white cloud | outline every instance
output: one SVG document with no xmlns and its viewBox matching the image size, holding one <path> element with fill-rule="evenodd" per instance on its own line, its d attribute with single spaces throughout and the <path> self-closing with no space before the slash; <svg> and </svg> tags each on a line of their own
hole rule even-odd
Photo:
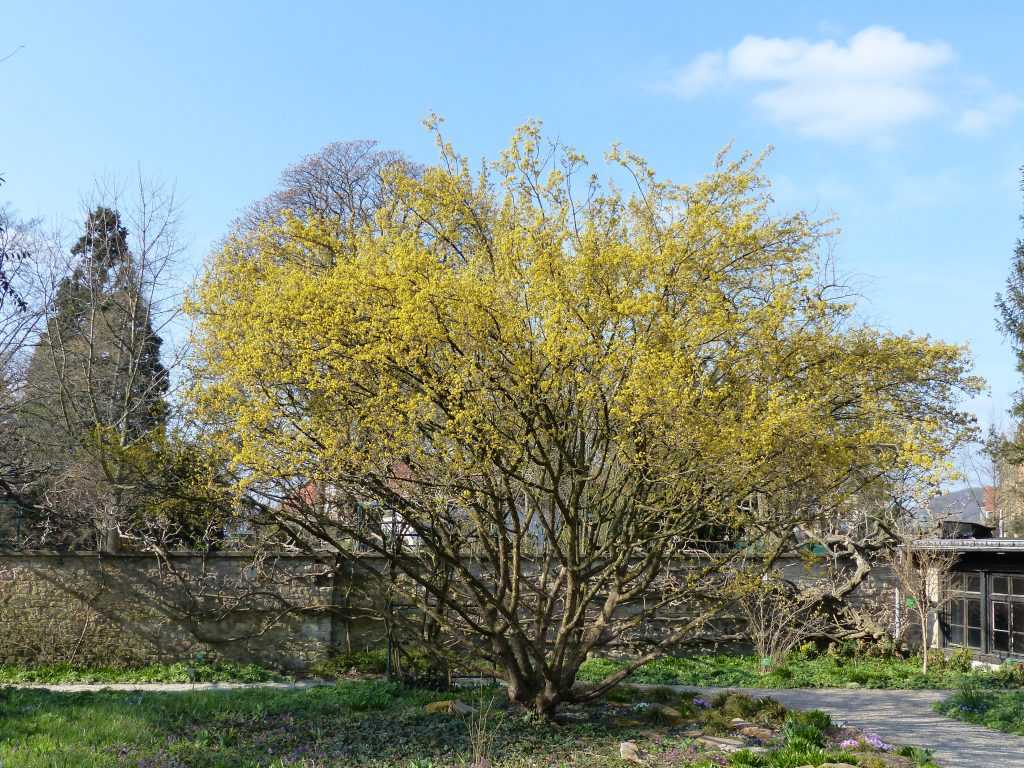
<svg viewBox="0 0 1024 768">
<path fill-rule="evenodd" d="M 663 85 L 662 89 L 684 98 L 694 97 L 707 90 L 712 86 L 720 82 L 724 78 L 723 65 L 724 59 L 720 53 L 707 52 L 699 55 L 687 66 L 675 73 L 669 82 Z"/>
<path fill-rule="evenodd" d="M 1017 97 L 1010 94 L 1000 94 L 991 97 L 981 105 L 963 110 L 955 126 L 956 130 L 961 133 L 973 136 L 985 136 L 996 126 L 1009 120 L 1024 107 L 1024 103 Z"/>
<path fill-rule="evenodd" d="M 752 84 L 757 88 L 752 103 L 771 120 L 807 136 L 831 139 L 885 141 L 895 129 L 942 112 L 943 104 L 935 89 L 935 79 L 955 58 L 952 48 L 944 42 L 917 42 L 887 27 L 868 27 L 841 43 L 831 40 L 812 42 L 802 38 L 768 38 L 750 35 L 724 53 L 706 52 L 673 76 L 667 89 L 679 97 L 693 98 L 719 84 Z"/>
</svg>

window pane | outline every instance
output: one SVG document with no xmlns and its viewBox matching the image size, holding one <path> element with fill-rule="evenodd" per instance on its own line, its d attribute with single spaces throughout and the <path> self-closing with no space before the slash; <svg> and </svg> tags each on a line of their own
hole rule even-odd
<svg viewBox="0 0 1024 768">
<path fill-rule="evenodd" d="M 963 582 L 962 574 L 958 572 L 953 572 L 949 574 L 949 585 L 951 590 L 956 591 L 961 591 Z"/>
<path fill-rule="evenodd" d="M 962 645 L 964 637 L 962 625 L 950 625 L 949 630 L 949 643 L 953 645 Z"/>
<path fill-rule="evenodd" d="M 952 601 L 949 606 L 949 622 L 950 624 L 962 626 L 964 622 L 963 601 L 959 599 Z"/>
<path fill-rule="evenodd" d="M 1008 594 L 1008 578 L 1004 576 L 997 576 L 993 578 L 993 592 L 997 594 Z"/>
<path fill-rule="evenodd" d="M 1009 617 L 1008 604 L 1001 602 L 993 602 L 993 629 L 997 631 L 1009 631 Z"/>
<path fill-rule="evenodd" d="M 1015 653 L 1020 653 L 1024 652 L 1024 634 L 1020 633 L 1012 633 L 1012 645 L 1011 650 Z"/>
<path fill-rule="evenodd" d="M 1020 596 L 1024 596 L 1024 577 L 1020 576 L 1015 576 L 1011 578 L 1011 586 L 1013 594 Z"/>
<path fill-rule="evenodd" d="M 973 648 L 982 648 L 981 637 L 981 629 L 968 629 L 968 645 Z"/>
<path fill-rule="evenodd" d="M 1024 633 L 1024 603 L 1013 603 L 1011 606 L 1011 631 Z"/>
<path fill-rule="evenodd" d="M 980 574 L 974 573 L 966 575 L 965 591 L 977 593 L 981 591 L 981 585 Z"/>
<path fill-rule="evenodd" d="M 1009 634 L 1002 632 L 993 632 L 993 647 L 995 651 L 1009 652 Z"/>
<path fill-rule="evenodd" d="M 966 601 L 967 607 L 967 625 L 971 627 L 981 628 L 981 601 L 977 599 L 969 599 Z M 1024 605 L 1019 612 L 1022 620 L 1024 620 Z M 1024 631 L 1023 627 L 1020 631 Z"/>
</svg>

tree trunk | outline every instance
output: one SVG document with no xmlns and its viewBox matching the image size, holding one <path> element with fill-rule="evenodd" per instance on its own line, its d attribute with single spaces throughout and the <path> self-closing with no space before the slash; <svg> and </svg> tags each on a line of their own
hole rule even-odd
<svg viewBox="0 0 1024 768">
<path fill-rule="evenodd" d="M 922 646 L 923 652 L 922 673 L 926 675 L 928 671 L 928 659 L 930 650 L 930 646 L 928 636 L 928 619 L 927 614 L 921 614 L 920 620 L 922 635 Z"/>
<path fill-rule="evenodd" d="M 545 679 L 541 673 L 529 676 L 525 675 L 518 668 L 512 669 L 506 667 L 507 695 L 510 702 L 517 704 L 546 719 L 553 719 L 558 705 L 563 702 L 572 700 L 572 686 L 575 676 L 571 677 L 568 685 L 558 682 L 565 679 L 564 675 L 555 680 Z"/>
</svg>

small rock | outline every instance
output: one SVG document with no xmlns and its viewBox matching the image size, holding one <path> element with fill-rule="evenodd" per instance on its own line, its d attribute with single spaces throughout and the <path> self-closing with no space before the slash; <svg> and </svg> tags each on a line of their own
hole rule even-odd
<svg viewBox="0 0 1024 768">
<path fill-rule="evenodd" d="M 453 700 L 450 711 L 456 714 L 465 715 L 474 714 L 477 710 L 476 708 L 459 700 Z"/>
<path fill-rule="evenodd" d="M 739 733 L 744 736 L 762 741 L 769 741 L 775 737 L 775 733 L 769 729 L 754 725 L 748 725 L 739 729 Z"/>
<path fill-rule="evenodd" d="M 856 682 L 847 682 L 843 687 L 847 689 L 859 689 L 863 686 Z"/>
<path fill-rule="evenodd" d="M 698 742 L 712 749 L 716 749 L 726 752 L 734 752 L 748 747 L 744 740 L 736 738 L 716 736 L 709 736 L 705 735 L 697 738 Z"/>
<path fill-rule="evenodd" d="M 621 759 L 640 765 L 644 764 L 645 753 L 641 751 L 637 744 L 632 741 L 622 741 L 619 747 L 619 754 Z"/>
<path fill-rule="evenodd" d="M 682 723 L 685 719 L 680 711 L 671 706 L 659 703 L 652 703 L 647 706 L 647 712 L 658 715 L 675 724 Z"/>
<path fill-rule="evenodd" d="M 555 715 L 555 721 L 561 723 L 578 723 L 587 721 L 589 717 L 588 713 L 584 711 L 572 710 L 559 710 Z"/>
<path fill-rule="evenodd" d="M 430 714 L 454 714 L 465 715 L 472 714 L 476 712 L 475 708 L 459 700 L 446 700 L 428 703 L 424 707 L 424 711 Z"/>
<path fill-rule="evenodd" d="M 613 719 L 612 723 L 615 727 L 622 728 L 635 728 L 644 725 L 640 721 L 632 718 L 624 717 L 617 717 Z"/>
</svg>

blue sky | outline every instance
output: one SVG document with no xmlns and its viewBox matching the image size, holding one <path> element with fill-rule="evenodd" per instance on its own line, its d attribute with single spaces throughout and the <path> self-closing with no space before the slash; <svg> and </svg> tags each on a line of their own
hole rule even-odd
<svg viewBox="0 0 1024 768">
<path fill-rule="evenodd" d="M 879 326 L 968 343 L 993 392 L 971 404 L 983 421 L 1000 420 L 1018 383 L 1011 352 L 994 328 L 993 296 L 1005 279 L 1022 204 L 1018 170 L 1024 163 L 1024 71 L 1019 54 L 1024 2 L 986 2 L 981 13 L 960 2 L 898 3 L 500 3 L 182 2 L 173 3 L 33 2 L 0 0 L 0 56 L 24 46 L 1 64 L 0 169 L 8 180 L 0 193 L 19 213 L 71 226 L 80 214 L 80 200 L 97 176 L 127 178 L 137 171 L 174 183 L 182 200 L 192 265 L 197 265 L 242 207 L 271 190 L 282 167 L 333 140 L 370 138 L 429 162 L 433 144 L 419 122 L 431 110 L 445 117 L 447 134 L 464 154 L 495 156 L 516 126 L 530 117 L 595 160 L 616 140 L 647 157 L 659 172 L 678 181 L 692 180 L 709 169 L 717 151 L 730 141 L 738 149 L 776 148 L 767 164 L 779 206 L 837 214 L 842 231 L 834 245 L 839 267 L 863 293 L 862 315 Z"/>
</svg>

